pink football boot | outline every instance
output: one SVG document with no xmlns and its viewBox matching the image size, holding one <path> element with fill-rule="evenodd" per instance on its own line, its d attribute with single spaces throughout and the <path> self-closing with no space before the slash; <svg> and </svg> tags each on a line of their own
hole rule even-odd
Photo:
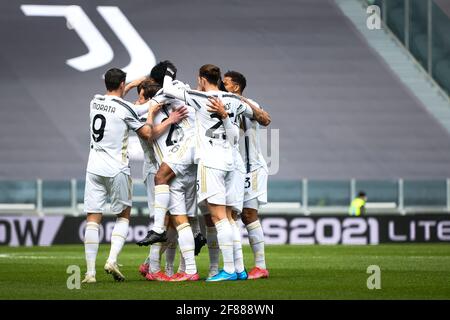
<svg viewBox="0 0 450 320">
<path fill-rule="evenodd" d="M 149 271 L 149 265 L 145 263 L 144 263 L 139 266 L 139 273 L 144 277 L 146 277 L 146 275 Z"/>
<path fill-rule="evenodd" d="M 167 276 L 164 272 L 160 271 L 153 273 L 150 272 L 146 274 L 145 278 L 150 281 L 155 281 L 153 280 L 160 281 L 170 281 L 171 278 Z"/>
<path fill-rule="evenodd" d="M 181 273 L 177 273 L 169 280 L 172 282 L 191 281 L 195 281 L 199 280 L 199 276 L 198 273 L 193 274 Z"/>
<path fill-rule="evenodd" d="M 248 274 L 248 279 L 253 279 L 268 278 L 269 276 L 269 272 L 267 269 L 263 269 L 258 267 L 254 267 Z"/>
</svg>

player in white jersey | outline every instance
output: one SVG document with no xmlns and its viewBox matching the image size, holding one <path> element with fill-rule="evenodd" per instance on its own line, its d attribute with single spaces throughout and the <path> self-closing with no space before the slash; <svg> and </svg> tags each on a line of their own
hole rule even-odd
<svg viewBox="0 0 450 320">
<path fill-rule="evenodd" d="M 155 146 L 158 140 L 165 141 L 174 126 L 181 122 L 188 115 L 186 107 L 182 106 L 172 110 L 168 116 L 161 112 L 156 114 L 153 121 L 153 141 L 151 142 L 140 139 L 141 145 L 144 152 L 144 164 L 143 168 L 144 174 L 144 182 L 146 186 L 150 215 L 153 216 L 155 192 L 154 178 L 158 168 L 162 160 L 159 156 L 159 148 Z M 169 242 L 165 243 L 165 247 L 158 243 L 152 246 L 145 262 L 139 266 L 139 271 L 143 276 L 149 280 L 167 281 L 170 280 L 163 272 L 160 272 L 160 256 L 165 250 L 166 254 L 166 268 L 173 267 L 177 241 L 176 236 L 176 231 L 173 227 L 168 234 L 172 236 Z M 148 106 L 147 102 L 156 104 L 155 100 L 149 101 L 159 90 L 162 86 L 163 77 L 167 66 L 163 66 L 160 85 L 151 77 L 146 77 L 129 83 L 126 88 L 126 92 L 137 86 L 139 95 L 135 110 L 140 115 Z M 152 69 L 151 76 L 155 76 L 154 70 L 159 68 L 160 63 Z"/>
<path fill-rule="evenodd" d="M 165 220 L 166 212 L 170 211 L 171 221 L 177 231 L 184 270 L 170 279 L 172 281 L 190 281 L 199 279 L 194 256 L 195 242 L 191 224 L 194 218 L 196 222 L 196 191 L 195 186 L 197 167 L 194 161 L 195 139 L 195 111 L 189 106 L 185 107 L 185 102 L 167 96 L 161 91 L 151 99 L 157 103 L 164 103 L 163 109 L 154 118 L 155 124 L 164 123 L 173 111 L 182 107 L 188 109 L 187 118 L 178 123 L 173 125 L 153 142 L 156 158 L 160 166 L 155 178 L 155 222 L 153 227 L 145 238 L 136 244 L 141 245 L 147 245 L 166 241 L 166 225 Z M 150 280 L 164 280 L 164 274 L 160 272 L 159 267 L 151 259 L 148 273 L 145 277 Z M 153 68 L 163 67 L 163 77 L 168 65 L 175 69 L 170 61 L 164 61 Z M 175 80 L 172 84 L 179 88 L 187 89 L 187 85 Z M 157 73 L 152 70 L 153 74 Z"/>
<path fill-rule="evenodd" d="M 160 242 L 164 242 L 167 240 L 165 219 L 166 209 L 169 204 L 168 186 L 176 175 L 184 175 L 186 170 L 193 170 L 185 167 L 193 163 L 195 144 L 194 136 L 195 132 L 195 111 L 191 109 L 189 117 L 180 124 L 172 126 L 169 132 L 167 132 L 165 140 L 155 141 L 156 153 L 160 155 L 160 161 L 161 165 L 155 177 L 155 183 L 156 187 L 155 196 L 155 201 L 157 204 L 155 210 L 155 221 L 152 230 L 150 230 L 146 237 L 137 243 L 139 245 L 147 245 Z M 202 246 L 206 244 L 206 240 L 200 232 L 197 215 L 188 217 L 194 233 L 195 247 L 195 256 L 199 253 Z M 162 85 L 167 66 L 173 69 L 176 74 L 176 69 L 172 62 L 166 60 L 158 64 L 152 69 L 151 76 L 153 78 Z M 161 102 L 168 101 L 169 108 L 166 108 L 161 115 L 162 119 L 170 113 L 172 108 L 186 103 L 179 100 L 169 98 L 161 92 L 153 98 L 154 101 Z M 187 88 L 182 82 L 174 81 L 174 85 Z M 183 144 L 179 148 L 177 144 Z"/>
<path fill-rule="evenodd" d="M 240 232 L 237 222 L 237 215 L 241 213 L 242 211 L 244 199 L 244 185 L 246 173 L 246 166 L 245 166 L 239 151 L 239 146 L 236 142 L 233 149 L 235 165 L 235 169 L 232 174 L 231 185 L 232 191 L 236 196 L 236 202 L 232 209 L 233 213 L 232 215 L 233 219 L 229 219 L 233 230 L 233 240 L 235 263 L 237 266 L 244 265 L 239 262 L 243 259 Z M 218 273 L 219 255 L 219 248 L 217 245 L 217 231 L 211 219 L 211 216 L 205 206 L 199 206 L 205 219 L 207 240 L 209 251 L 210 264 L 209 269 L 210 277 Z M 252 108 L 253 114 L 252 119 L 258 119 L 258 121 L 264 122 L 268 121 L 268 114 L 259 108 L 252 105 L 248 105 Z M 242 119 L 248 119 L 248 117 L 243 117 L 243 115 L 233 118 L 233 121 L 237 126 L 241 126 Z M 238 95 L 232 95 L 240 100 L 244 99 Z M 221 90 L 226 90 L 222 83 Z"/>
<path fill-rule="evenodd" d="M 233 145 L 237 142 L 239 133 L 237 128 L 229 117 L 236 117 L 243 112 L 252 115 L 252 110 L 244 104 L 236 96 L 219 91 L 218 85 L 220 78 L 220 69 L 213 65 L 204 65 L 199 69 L 198 84 L 199 91 L 179 88 L 173 85 L 170 68 L 164 80 L 164 94 L 184 101 L 196 109 L 196 159 L 199 163 L 198 176 L 199 183 L 198 200 L 200 205 L 205 204 L 212 215 L 212 220 L 216 226 L 219 246 L 222 252 L 224 267 L 218 274 L 208 278 L 207 281 L 214 281 L 235 280 L 239 278 L 246 279 L 246 273 L 242 263 L 240 268 L 236 269 L 233 244 L 233 231 L 230 223 L 231 215 L 231 209 L 236 203 L 236 198 L 231 188 L 232 174 L 234 170 Z"/>
<path fill-rule="evenodd" d="M 111 210 L 118 218 L 112 232 L 110 253 L 104 268 L 107 273 L 112 274 L 115 280 L 122 282 L 125 278 L 118 268 L 117 258 L 123 246 L 128 233 L 129 220 L 132 201 L 132 188 L 127 147 L 128 147 L 128 131 L 133 130 L 142 138 L 146 140 L 152 139 L 153 130 L 152 125 L 154 113 L 159 110 L 159 106 L 148 111 L 148 118 L 147 122 L 141 122 L 132 105 L 121 98 L 124 92 L 126 75 L 122 70 L 114 68 L 107 71 L 104 77 L 107 91 L 105 95 L 95 95 L 90 104 L 90 131 L 91 135 L 89 159 L 87 166 L 86 181 L 84 201 L 84 210 L 87 214 L 87 221 L 85 233 L 85 252 L 87 267 L 87 272 L 83 283 L 96 283 L 95 273 L 95 263 L 99 245 L 99 227 L 107 198 L 111 199 Z"/>
<path fill-rule="evenodd" d="M 270 124 L 270 117 L 265 111 L 262 117 L 253 119 L 243 117 L 241 120 L 241 125 L 245 133 L 244 141 L 241 145 L 242 154 L 245 161 L 246 174 L 244 183 L 245 187 L 243 209 L 241 214 L 241 218 L 248 232 L 249 240 L 254 255 L 255 267 L 248 274 L 249 279 L 267 278 L 269 273 L 266 267 L 264 247 L 264 236 L 262 228 L 258 218 L 258 210 L 260 205 L 267 203 L 267 185 L 268 171 L 266 162 L 262 154 L 260 144 L 260 125 L 266 126 Z M 225 72 L 223 83 L 228 92 L 232 92 L 241 96 L 246 86 L 246 79 L 241 73 L 234 71 Z M 257 103 L 250 99 L 242 98 L 253 108 L 257 108 L 261 109 Z"/>
</svg>

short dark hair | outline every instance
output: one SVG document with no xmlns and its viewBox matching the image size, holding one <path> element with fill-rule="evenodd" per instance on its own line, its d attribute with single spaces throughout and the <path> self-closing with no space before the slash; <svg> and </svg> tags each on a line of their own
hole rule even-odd
<svg viewBox="0 0 450 320">
<path fill-rule="evenodd" d="M 176 77 L 177 69 L 174 64 L 170 61 L 169 60 L 165 60 L 160 62 L 153 67 L 150 73 L 150 77 L 154 79 L 162 88 L 163 84 L 164 78 L 166 71 L 167 67 L 168 68 L 172 69 L 175 73 L 173 78 L 175 79 Z"/>
<path fill-rule="evenodd" d="M 153 78 L 149 78 L 140 83 L 138 87 L 138 94 L 139 92 L 139 95 L 141 90 L 145 90 L 144 91 L 143 95 L 145 99 L 149 99 L 154 97 L 157 92 L 161 89 L 161 87 Z"/>
<path fill-rule="evenodd" d="M 232 79 L 231 80 L 239 86 L 241 93 L 243 92 L 246 86 L 246 79 L 243 74 L 240 73 L 236 71 L 229 71 L 224 74 L 224 77 L 228 77 Z"/>
<path fill-rule="evenodd" d="M 221 80 L 221 73 L 220 68 L 214 65 L 210 64 L 207 64 L 202 66 L 199 70 L 199 76 L 205 78 L 210 84 L 219 85 L 219 81 Z"/>
<path fill-rule="evenodd" d="M 358 196 L 359 197 L 365 197 L 366 195 L 367 194 L 363 191 L 359 191 Z"/>
<path fill-rule="evenodd" d="M 117 68 L 112 68 L 107 71 L 104 76 L 105 84 L 106 88 L 108 91 L 112 91 L 117 90 L 122 82 L 125 82 L 126 78 L 126 73 L 121 70 Z"/>
<path fill-rule="evenodd" d="M 219 82 L 219 86 L 218 86 L 220 91 L 225 91 L 225 92 L 227 91 L 223 81 L 221 79 Z"/>
</svg>

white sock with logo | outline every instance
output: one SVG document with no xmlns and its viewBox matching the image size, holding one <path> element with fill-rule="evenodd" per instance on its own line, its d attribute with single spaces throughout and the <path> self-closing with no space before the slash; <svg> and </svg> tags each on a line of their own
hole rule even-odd
<svg viewBox="0 0 450 320">
<path fill-rule="evenodd" d="M 244 264 L 242 248 L 241 237 L 240 230 L 238 224 L 233 220 L 231 220 L 230 223 L 232 228 L 233 234 L 233 241 L 234 263 L 236 271 L 236 272 L 240 273 L 240 272 L 244 271 Z"/>
<path fill-rule="evenodd" d="M 185 265 L 185 261 L 182 254 L 180 254 L 180 261 L 179 266 L 177 272 L 178 273 L 184 273 L 186 269 Z"/>
<path fill-rule="evenodd" d="M 167 212 L 170 200 L 169 185 L 156 185 L 155 188 L 155 196 L 154 219 L 154 224 L 152 230 L 160 234 L 167 230 L 164 222 L 166 213 Z"/>
<path fill-rule="evenodd" d="M 259 220 L 256 220 L 246 226 L 248 233 L 249 242 L 253 252 L 255 261 L 255 266 L 266 270 L 264 240 L 264 235 L 262 227 Z"/>
<path fill-rule="evenodd" d="M 217 231 L 215 227 L 207 227 L 206 230 L 206 235 L 210 262 L 209 265 L 209 273 L 210 275 L 214 275 L 218 273 L 219 269 L 219 249 L 217 237 Z"/>
<path fill-rule="evenodd" d="M 197 273 L 197 270 L 194 253 L 195 245 L 194 239 L 191 227 L 188 223 L 183 223 L 177 227 L 178 237 L 178 241 L 181 253 L 184 259 L 185 267 L 185 272 L 188 274 L 193 274 Z"/>
<path fill-rule="evenodd" d="M 128 234 L 129 224 L 129 220 L 125 218 L 118 218 L 113 229 L 111 237 L 111 246 L 110 253 L 108 258 L 108 262 L 113 263 L 117 263 L 117 258 L 122 249 L 125 242 Z"/>
<path fill-rule="evenodd" d="M 85 256 L 87 268 L 87 274 L 92 276 L 96 276 L 95 264 L 99 246 L 99 225 L 95 222 L 87 222 L 85 232 L 84 247 L 85 245 Z"/>
<path fill-rule="evenodd" d="M 223 262 L 224 266 L 223 270 L 228 273 L 234 273 L 235 271 L 234 259 L 233 240 L 233 233 L 230 222 L 227 218 L 225 218 L 215 223 L 217 232 L 217 236 L 219 247 L 222 253 Z"/>
<path fill-rule="evenodd" d="M 161 251 L 161 247 L 162 247 L 161 243 L 156 243 L 152 245 L 151 245 L 150 249 L 149 262 L 149 270 L 151 273 L 155 273 L 160 271 L 161 269 L 160 263 Z"/>
</svg>

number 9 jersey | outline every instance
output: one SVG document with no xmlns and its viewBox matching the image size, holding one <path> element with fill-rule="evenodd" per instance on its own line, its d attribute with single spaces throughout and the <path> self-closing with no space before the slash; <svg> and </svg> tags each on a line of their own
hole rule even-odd
<svg viewBox="0 0 450 320">
<path fill-rule="evenodd" d="M 107 95 L 96 95 L 90 104 L 90 153 L 87 168 L 87 172 L 106 177 L 113 177 L 122 172 L 130 176 L 128 149 L 128 130 L 138 131 L 145 123 L 140 121 L 138 116 L 133 109 L 133 105 L 118 97 Z"/>
</svg>

